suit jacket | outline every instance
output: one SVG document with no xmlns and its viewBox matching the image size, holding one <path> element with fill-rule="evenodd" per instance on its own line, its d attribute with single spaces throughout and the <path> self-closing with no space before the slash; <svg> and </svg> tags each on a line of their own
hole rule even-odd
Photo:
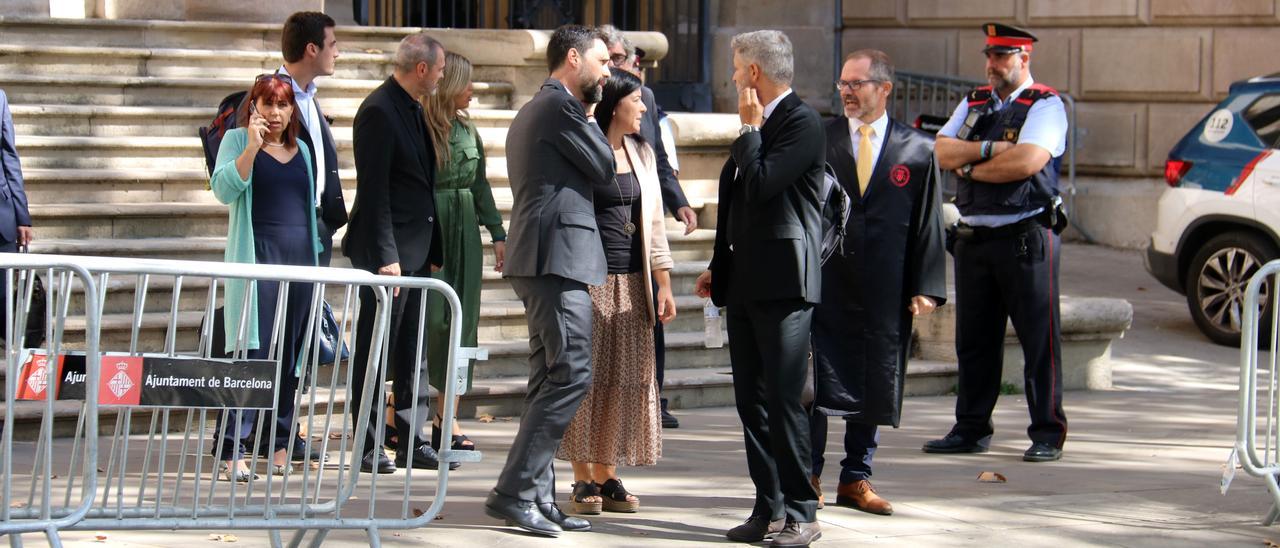
<svg viewBox="0 0 1280 548">
<path fill-rule="evenodd" d="M 434 192 L 435 160 L 432 144 L 420 104 L 391 76 L 361 103 L 355 118 L 353 132 L 355 161 L 357 170 L 357 192 L 344 242 L 344 253 L 356 267 L 372 271 L 389 264 L 399 263 L 403 272 L 422 271 L 427 264 L 443 265 L 439 228 L 437 224 Z"/>
<path fill-rule="evenodd" d="M 810 303 L 819 303 L 821 294 L 820 256 L 821 232 L 819 192 L 824 174 L 825 158 L 825 138 L 818 114 L 793 92 L 781 101 L 759 131 L 742 135 L 732 144 L 731 155 L 720 176 L 717 234 L 710 269 L 712 273 L 712 301 L 719 305 L 765 300 L 799 298 Z"/>
<path fill-rule="evenodd" d="M 548 79 L 534 98 L 519 110 L 508 131 L 506 143 L 506 156 L 513 202 L 503 276 L 516 277 L 555 275 L 592 285 L 603 285 L 608 268 L 595 218 L 592 186 L 607 182 L 615 176 L 613 153 L 599 127 L 587 120 L 584 107 L 558 80 Z"/>
<path fill-rule="evenodd" d="M 871 424 L 898 425 L 911 337 L 913 319 L 908 310 L 910 299 L 918 294 L 932 297 L 939 305 L 945 302 L 945 256 L 941 210 L 941 194 L 933 160 L 934 137 L 891 119 L 865 195 L 861 195 L 847 117 L 840 116 L 826 123 L 827 159 L 852 201 L 842 253 L 833 256 L 823 267 L 823 300 L 814 313 L 815 339 L 819 346 L 815 368 L 815 402 L 820 411 Z"/>
<path fill-rule="evenodd" d="M 17 227 L 32 225 L 20 162 L 16 149 L 14 126 L 6 94 L 0 90 L 0 237 L 6 242 L 15 242 L 17 238 Z"/>
<path fill-rule="evenodd" d="M 298 137 L 306 143 L 315 154 L 323 154 L 326 169 L 324 186 L 320 199 L 320 204 L 322 211 L 322 219 L 329 233 L 319 235 L 323 240 L 331 240 L 333 232 L 347 224 L 348 217 L 340 180 L 336 147 L 329 122 L 320 108 L 319 102 L 313 99 L 313 105 L 321 127 L 322 147 L 312 142 L 310 131 L 299 131 Z M 313 172 L 317 169 L 314 155 L 311 163 Z"/>
<path fill-rule="evenodd" d="M 663 205 L 673 215 L 681 208 L 690 205 L 669 162 L 665 143 L 663 142 L 659 123 L 661 111 L 657 106 L 652 90 L 644 85 L 641 96 L 642 100 L 647 109 L 641 120 L 640 134 L 643 139 L 653 147 L 656 163 L 656 167 Z"/>
</svg>

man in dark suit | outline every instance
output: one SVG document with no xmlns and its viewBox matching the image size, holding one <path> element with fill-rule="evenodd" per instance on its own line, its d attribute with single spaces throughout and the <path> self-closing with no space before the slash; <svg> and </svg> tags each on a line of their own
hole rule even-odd
<svg viewBox="0 0 1280 548">
<path fill-rule="evenodd" d="M 343 247 L 354 266 L 380 275 L 429 277 L 432 266 L 443 265 L 435 216 L 434 190 L 435 156 L 419 98 L 432 92 L 444 71 L 445 57 L 443 45 L 423 32 L 403 38 L 396 53 L 394 74 L 364 99 L 356 114 L 353 131 L 357 177 L 357 193 Z M 399 441 L 395 465 L 387 458 L 374 434 L 378 420 L 370 420 L 361 470 L 367 472 L 390 473 L 401 467 L 436 469 L 440 463 L 422 429 L 429 414 L 425 363 L 414 360 L 421 331 L 418 323 L 419 311 L 425 291 L 397 291 L 390 311 L 388 367 L 394 376 L 393 387 L 396 429 Z M 356 347 L 352 360 L 353 378 L 353 413 L 360 408 L 377 307 L 373 289 L 362 288 Z M 381 417 L 381 406 L 374 404 L 373 417 Z M 420 374 L 419 391 L 414 393 L 414 379 Z"/>
<path fill-rule="evenodd" d="M 312 152 L 312 167 L 317 179 L 316 184 L 317 229 L 324 247 L 319 260 L 319 266 L 329 266 L 332 253 L 332 235 L 348 222 L 348 218 L 341 186 L 336 148 L 329 121 L 320 108 L 316 93 L 315 79 L 319 76 L 331 76 L 335 70 L 336 59 L 339 55 L 336 37 L 334 33 L 336 23 L 329 15 L 317 12 L 296 12 L 287 19 L 282 30 L 282 52 L 285 62 L 281 70 L 292 78 L 295 97 L 304 129 L 298 134 Z"/>
<path fill-rule="evenodd" d="M 661 110 L 657 106 L 653 91 L 647 86 L 642 86 L 641 99 L 646 108 L 641 121 L 640 133 L 644 140 L 652 145 L 654 151 L 663 204 L 673 217 L 684 224 L 686 236 L 697 229 L 697 215 L 689 204 L 674 170 L 669 161 L 659 122 Z M 610 52 L 610 66 L 614 69 L 625 70 L 643 78 L 643 72 L 637 65 L 636 48 L 613 25 L 605 25 L 600 28 Z M 664 382 L 665 364 L 665 337 L 662 321 L 656 321 L 654 331 L 657 383 L 660 390 Z M 660 398 L 662 427 L 667 428 L 678 428 L 680 422 L 668 412 L 667 398 Z M 656 282 L 653 294 L 657 295 Z"/>
<path fill-rule="evenodd" d="M 32 240 L 31 218 L 29 212 L 22 171 L 16 148 L 14 125 L 6 94 L 0 90 L 0 252 L 17 252 L 20 247 L 26 247 Z M 0 329 L 7 325 L 3 302 L 8 290 L 7 280 L 0 274 Z"/>
<path fill-rule="evenodd" d="M 615 177 L 613 153 L 600 129 L 590 120 L 584 104 L 599 103 L 603 80 L 609 76 L 608 52 L 597 30 L 570 24 L 555 30 L 547 46 L 549 77 L 537 95 L 518 112 L 507 134 L 506 151 L 513 206 L 503 273 L 525 305 L 530 336 L 530 380 L 520 427 L 497 484 L 484 504 L 489 515 L 538 535 L 557 536 L 561 531 L 590 529 L 587 520 L 566 517 L 555 505 L 553 456 L 591 381 L 592 302 L 586 286 L 604 284 L 607 269 L 603 247 L 597 229 L 592 186 L 607 184 Z"/>
<path fill-rule="evenodd" d="M 0 252 L 17 252 L 19 247 L 26 247 L 32 240 L 32 222 L 29 212 L 22 171 L 16 148 L 14 125 L 6 94 L 0 90 Z"/>
<path fill-rule="evenodd" d="M 846 57 L 837 86 L 843 105 L 843 115 L 826 123 L 827 159 L 852 201 L 843 248 L 823 265 L 822 303 L 816 307 L 813 322 L 815 409 L 810 421 L 813 450 L 813 484 L 819 491 L 830 415 L 844 418 L 844 455 L 835 504 L 881 515 L 892 514 L 892 505 L 876 493 L 870 482 L 872 458 L 879 443 L 878 425 L 898 426 L 914 316 L 927 315 L 945 300 L 945 254 L 940 204 L 941 196 L 933 162 L 933 137 L 888 117 L 886 109 L 893 85 L 894 69 L 887 55 L 877 50 L 858 50 Z"/>
<path fill-rule="evenodd" d="M 756 488 L 756 505 L 745 523 L 728 531 L 727 538 L 737 542 L 757 542 L 775 533 L 775 546 L 807 546 L 822 535 L 816 519 L 817 494 L 810 482 L 810 448 L 808 416 L 800 400 L 805 384 L 812 312 L 820 297 L 820 259 L 821 233 L 819 195 L 825 166 L 825 139 L 818 114 L 791 91 L 793 60 L 791 41 L 780 31 L 765 30 L 736 35 L 732 41 L 735 86 L 739 89 L 739 113 L 743 126 L 721 174 L 716 241 L 709 270 L 698 276 L 696 294 L 727 308 L 727 318 L 736 405 L 743 425 L 749 471 Z"/>
</svg>

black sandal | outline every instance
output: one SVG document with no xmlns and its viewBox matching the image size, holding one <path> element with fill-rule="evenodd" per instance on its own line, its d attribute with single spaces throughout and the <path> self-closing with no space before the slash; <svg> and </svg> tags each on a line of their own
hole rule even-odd
<svg viewBox="0 0 1280 548">
<path fill-rule="evenodd" d="M 458 435 L 451 435 L 451 442 L 450 449 L 472 451 L 476 450 L 476 445 L 463 433 Z M 436 415 L 432 423 L 432 434 L 431 443 L 432 447 L 438 451 L 441 449 L 441 425 L 435 423 L 435 420 L 442 420 L 441 415 Z"/>
<path fill-rule="evenodd" d="M 628 500 L 633 495 L 626 490 L 619 478 L 613 478 L 608 480 L 600 487 L 600 491 L 603 496 L 603 510 L 612 512 L 633 513 L 638 511 L 640 504 L 639 500 Z"/>
<path fill-rule="evenodd" d="M 602 510 L 603 501 L 587 502 L 586 499 L 592 497 L 602 498 L 599 485 L 591 481 L 579 481 L 574 483 L 570 503 L 575 514 L 593 515 L 600 514 Z"/>
</svg>

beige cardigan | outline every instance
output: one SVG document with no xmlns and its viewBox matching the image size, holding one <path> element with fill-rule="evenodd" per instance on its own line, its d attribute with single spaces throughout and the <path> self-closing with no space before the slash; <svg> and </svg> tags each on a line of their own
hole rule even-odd
<svg viewBox="0 0 1280 548">
<path fill-rule="evenodd" d="M 665 214 L 656 167 L 655 153 L 650 145 L 639 142 L 633 136 L 625 136 L 624 145 L 630 158 L 641 189 L 641 218 L 638 224 L 641 230 L 642 251 L 646 301 L 650 322 L 656 322 L 657 317 L 654 305 L 653 283 L 650 282 L 654 270 L 672 270 L 673 263 L 665 230 Z"/>
</svg>

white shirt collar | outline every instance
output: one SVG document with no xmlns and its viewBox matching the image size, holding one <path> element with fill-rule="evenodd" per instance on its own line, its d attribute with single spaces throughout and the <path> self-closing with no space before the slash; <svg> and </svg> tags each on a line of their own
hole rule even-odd
<svg viewBox="0 0 1280 548">
<path fill-rule="evenodd" d="M 881 116 L 870 124 L 872 131 L 872 139 L 878 139 L 883 138 L 886 133 L 889 117 L 888 119 L 887 110 Z M 848 120 L 851 135 L 856 138 L 859 126 L 866 125 L 859 119 L 853 117 Z"/>
<path fill-rule="evenodd" d="M 292 86 L 296 95 L 301 95 L 305 98 L 310 98 L 316 93 L 317 89 L 315 80 L 309 83 L 306 89 L 301 88 L 288 71 L 286 67 L 282 65 L 279 69 L 279 72 L 289 76 L 292 82 Z"/>
<path fill-rule="evenodd" d="M 789 88 L 782 93 L 768 104 L 764 107 L 763 118 L 767 120 L 783 99 L 792 93 L 792 90 Z"/>
</svg>

